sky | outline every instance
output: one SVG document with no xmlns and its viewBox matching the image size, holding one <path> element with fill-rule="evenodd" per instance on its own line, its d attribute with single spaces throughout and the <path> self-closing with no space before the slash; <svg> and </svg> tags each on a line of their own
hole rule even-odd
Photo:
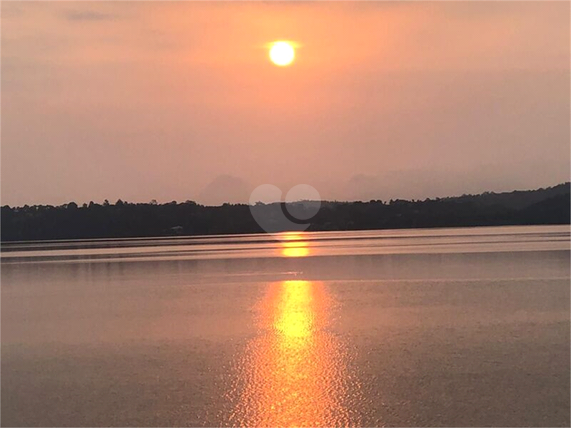
<svg viewBox="0 0 571 428">
<path fill-rule="evenodd" d="M 195 200 L 200 203 L 246 202 L 255 187 L 268 183 L 286 191 L 299 184 L 311 185 L 326 200 L 357 200 L 431 197 L 546 187 L 570 180 L 570 2 L 268 2 L 46 2 L 1 2 L 1 205 L 84 203 L 122 200 L 132 202 Z M 296 42 L 296 59 L 289 67 L 277 67 L 268 60 L 268 44 L 279 39 Z"/>
</svg>

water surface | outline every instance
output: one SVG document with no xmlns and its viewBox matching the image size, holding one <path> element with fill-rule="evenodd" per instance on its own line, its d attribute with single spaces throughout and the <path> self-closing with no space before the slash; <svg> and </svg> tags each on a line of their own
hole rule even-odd
<svg viewBox="0 0 571 428">
<path fill-rule="evenodd" d="M 569 426 L 569 316 L 569 226 L 303 233 L 176 238 L 15 243 L 2 245 L 2 424 L 48 426 L 557 426 Z"/>
</svg>

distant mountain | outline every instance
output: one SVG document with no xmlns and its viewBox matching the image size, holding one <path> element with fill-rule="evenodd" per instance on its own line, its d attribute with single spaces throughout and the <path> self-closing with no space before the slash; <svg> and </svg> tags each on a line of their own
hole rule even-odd
<svg viewBox="0 0 571 428">
<path fill-rule="evenodd" d="M 218 176 L 203 189 L 198 196 L 198 200 L 207 205 L 220 205 L 224 203 L 236 203 L 239 201 L 248 201 L 251 191 L 251 186 L 240 178 L 226 174 Z"/>
<path fill-rule="evenodd" d="M 72 202 L 56 207 L 47 205 L 16 207 L 2 206 L 1 211 L 1 241 L 30 240 L 136 237 L 246 233 L 259 233 L 264 231 L 254 219 L 247 204 L 224 204 L 220 206 L 204 206 L 192 202 L 159 204 L 155 202 L 139 204 L 118 201 L 114 204 L 92 204 L 80 206 Z M 310 224 L 308 230 L 350 230 L 514 225 L 570 224 L 570 182 L 551 187 L 534 190 L 499 193 L 486 192 L 479 195 L 465 195 L 458 197 L 427 199 L 421 201 L 393 200 L 388 201 L 374 200 L 367 202 L 322 202 L 318 213 L 306 222 Z M 287 204 L 288 213 L 303 213 L 307 205 L 306 201 Z M 285 209 L 285 204 L 266 204 L 268 214 L 281 215 L 277 208 Z"/>
</svg>

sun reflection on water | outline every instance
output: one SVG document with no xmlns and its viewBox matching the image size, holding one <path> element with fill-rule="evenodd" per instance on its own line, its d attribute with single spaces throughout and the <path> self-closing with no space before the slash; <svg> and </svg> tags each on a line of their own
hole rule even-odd
<svg viewBox="0 0 571 428">
<path fill-rule="evenodd" d="M 304 257 L 310 255 L 310 250 L 308 246 L 308 242 L 303 239 L 303 235 L 301 233 L 293 232 L 286 232 L 279 237 L 285 241 L 281 243 L 281 248 L 280 252 L 283 257 Z"/>
<path fill-rule="evenodd" d="M 298 247 L 286 247 L 282 248 L 281 253 L 284 257 L 303 257 L 308 256 L 310 252 L 308 248 Z"/>
<path fill-rule="evenodd" d="M 322 283 L 307 281 L 285 281 L 270 284 L 267 295 L 259 302 L 259 323 L 260 335 L 251 341 L 240 364 L 239 383 L 236 387 L 237 401 L 231 420 L 232 424 L 242 426 L 279 427 L 294 426 L 338 426 L 358 425 L 357 421 L 351 420 L 344 404 L 347 385 L 347 352 L 335 336 L 327 330 L 332 301 Z"/>
</svg>

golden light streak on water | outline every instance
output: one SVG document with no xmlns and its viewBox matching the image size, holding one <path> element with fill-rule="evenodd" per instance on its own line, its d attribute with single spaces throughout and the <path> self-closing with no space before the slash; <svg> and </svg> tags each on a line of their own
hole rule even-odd
<svg viewBox="0 0 571 428">
<path fill-rule="evenodd" d="M 283 257 L 305 257 L 310 255 L 310 249 L 307 241 L 303 239 L 303 235 L 301 233 L 291 232 L 287 232 L 282 234 L 281 238 L 285 240 L 281 245 L 282 245 L 280 252 Z"/>
<path fill-rule="evenodd" d="M 267 294 L 259 304 L 259 321 L 260 335 L 251 341 L 240 364 L 238 382 L 236 386 L 237 401 L 230 423 L 240 426 L 278 427 L 340 426 L 358 425 L 358 420 L 351 420 L 344 404 L 347 391 L 347 353 L 342 344 L 327 328 L 333 301 L 322 283 L 307 281 L 285 281 L 270 284 Z"/>
<path fill-rule="evenodd" d="M 298 247 L 289 247 L 291 248 L 286 247 L 281 250 L 281 254 L 285 257 L 303 257 L 307 256 L 311 253 L 310 252 L 308 248 Z"/>
</svg>

